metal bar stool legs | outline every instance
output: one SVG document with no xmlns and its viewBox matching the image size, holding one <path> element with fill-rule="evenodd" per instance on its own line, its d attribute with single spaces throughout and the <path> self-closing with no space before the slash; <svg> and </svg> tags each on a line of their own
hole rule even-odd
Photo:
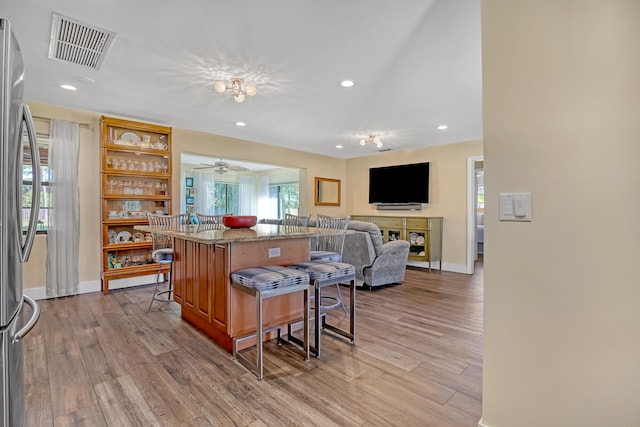
<svg viewBox="0 0 640 427">
<path fill-rule="evenodd" d="M 263 351 L 263 334 L 274 330 L 278 330 L 278 344 L 283 341 L 296 344 L 295 342 L 283 340 L 281 336 L 281 327 L 277 325 L 264 329 L 263 324 L 263 300 L 295 292 L 303 291 L 304 298 L 303 313 L 305 325 L 302 346 L 306 362 L 309 360 L 310 349 L 309 340 L 309 276 L 303 272 L 278 266 L 269 266 L 242 270 L 232 273 L 232 287 L 256 298 L 256 332 L 233 338 L 233 359 L 239 362 L 253 373 L 260 380 L 264 380 Z M 256 336 L 256 359 L 255 364 L 237 350 L 240 341 Z"/>
<path fill-rule="evenodd" d="M 321 330 L 328 330 L 349 339 L 349 345 L 355 342 L 355 283 L 355 277 L 349 281 L 350 302 L 349 300 L 349 331 L 328 323 L 326 313 L 321 313 L 321 309 L 320 304 L 315 304 L 314 311 L 315 332 L 314 337 L 314 352 L 317 358 L 320 358 L 321 348 L 321 343 L 320 336 Z M 328 283 L 323 283 L 316 280 L 313 281 L 315 298 L 316 301 L 321 301 L 321 292 L 323 287 L 337 284 L 333 280 Z"/>
<path fill-rule="evenodd" d="M 320 357 L 321 349 L 320 336 L 322 330 L 327 330 L 349 339 L 350 344 L 355 343 L 355 267 L 349 264 L 339 262 L 321 261 L 308 261 L 290 265 L 289 267 L 303 271 L 309 275 L 311 284 L 314 288 L 314 297 L 315 301 L 314 308 L 314 345 L 310 348 L 316 357 Z M 321 301 L 322 288 L 329 286 L 348 282 L 350 286 L 349 330 L 347 330 L 331 324 L 326 321 L 327 313 L 322 311 L 322 306 L 317 302 Z M 290 340 L 297 342 L 291 336 L 291 325 L 298 322 L 292 322 L 288 326 Z"/>
<path fill-rule="evenodd" d="M 168 302 L 172 301 L 172 295 L 173 291 L 172 286 L 172 277 L 173 261 L 162 261 L 157 263 L 159 264 L 158 271 L 156 277 L 156 281 L 152 297 L 147 311 L 150 311 L 152 307 L 154 301 L 163 302 Z M 161 274 L 162 266 L 167 263 L 171 264 L 170 265 L 168 284 L 168 289 L 163 291 L 158 289 L 160 285 L 159 279 Z M 160 296 L 167 294 L 166 298 Z M 167 282 L 166 277 L 164 282 Z"/>
</svg>

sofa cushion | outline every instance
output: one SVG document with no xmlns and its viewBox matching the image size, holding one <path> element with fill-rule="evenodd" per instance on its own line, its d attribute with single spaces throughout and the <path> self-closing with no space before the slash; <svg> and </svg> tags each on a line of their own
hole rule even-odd
<svg viewBox="0 0 640 427">
<path fill-rule="evenodd" d="M 382 248 L 383 244 L 381 231 L 378 226 L 372 223 L 363 221 L 351 220 L 348 225 L 347 229 L 356 231 L 365 232 L 369 233 L 369 234 L 376 256 L 380 255 L 382 252 Z"/>
</svg>

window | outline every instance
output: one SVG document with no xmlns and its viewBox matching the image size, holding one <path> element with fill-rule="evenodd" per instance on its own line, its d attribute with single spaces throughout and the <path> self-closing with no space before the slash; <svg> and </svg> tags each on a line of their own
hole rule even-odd
<svg viewBox="0 0 640 427">
<path fill-rule="evenodd" d="M 476 185 L 477 191 L 476 208 L 478 213 L 484 212 L 484 173 L 483 169 L 476 169 Z"/>
<path fill-rule="evenodd" d="M 284 184 L 269 185 L 269 196 L 271 200 L 276 202 L 277 206 L 277 218 L 284 218 L 285 214 L 289 214 L 298 215 L 299 207 L 299 183 L 288 183 Z"/>
<path fill-rule="evenodd" d="M 51 199 L 50 175 L 48 165 L 48 148 L 50 141 L 49 136 L 38 134 L 37 136 L 39 148 L 40 160 L 40 173 L 41 185 L 40 208 L 38 216 L 37 231 L 39 234 L 46 233 L 48 228 Z M 29 222 L 30 210 L 32 202 L 33 184 L 33 173 L 34 169 L 32 161 L 26 131 L 23 135 L 23 155 L 22 178 L 23 182 L 22 201 L 23 206 L 22 211 L 22 226 L 23 232 L 26 232 Z"/>
<path fill-rule="evenodd" d="M 214 193 L 213 197 L 214 203 L 214 215 L 229 214 L 236 215 L 239 211 L 239 183 L 225 183 L 216 181 L 214 184 Z"/>
<path fill-rule="evenodd" d="M 484 186 L 478 186 L 477 202 L 477 206 L 479 210 L 484 210 Z"/>
</svg>

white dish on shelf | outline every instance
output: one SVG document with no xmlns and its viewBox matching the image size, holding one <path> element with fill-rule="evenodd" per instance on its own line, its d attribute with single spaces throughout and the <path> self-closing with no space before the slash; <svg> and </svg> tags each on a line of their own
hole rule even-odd
<svg viewBox="0 0 640 427">
<path fill-rule="evenodd" d="M 126 243 L 131 241 L 131 233 L 125 230 L 118 233 L 116 239 L 116 243 Z"/>
<path fill-rule="evenodd" d="M 416 243 L 419 244 L 424 244 L 425 242 L 425 238 L 422 236 L 418 236 L 416 239 Z"/>
<path fill-rule="evenodd" d="M 120 136 L 120 140 L 132 143 L 135 142 L 139 143 L 141 141 L 139 137 L 135 134 L 131 132 L 125 132 Z"/>
<path fill-rule="evenodd" d="M 116 243 L 117 241 L 117 234 L 114 229 L 109 229 L 108 232 L 108 240 L 110 244 Z"/>
<path fill-rule="evenodd" d="M 418 235 L 415 233 L 410 233 L 409 238 L 410 236 L 410 243 L 416 243 Z"/>
</svg>

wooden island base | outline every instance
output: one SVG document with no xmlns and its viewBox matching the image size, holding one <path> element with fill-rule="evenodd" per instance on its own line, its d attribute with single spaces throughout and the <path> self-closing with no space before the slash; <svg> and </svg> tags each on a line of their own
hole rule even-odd
<svg viewBox="0 0 640 427">
<path fill-rule="evenodd" d="M 230 276 L 232 272 L 245 268 L 272 265 L 286 265 L 309 259 L 309 237 L 272 240 L 244 241 L 228 243 L 205 243 L 174 237 L 174 299 L 182 306 L 182 318 L 202 330 L 228 351 L 232 352 L 232 339 L 256 330 L 256 307 L 254 298 L 231 287 Z M 264 302 L 263 312 L 264 326 L 284 325 L 288 322 L 302 317 L 303 303 L 302 291 L 269 299 Z M 242 343 L 243 348 L 252 345 L 256 341 L 248 340 Z M 279 256 L 273 255 L 279 252 Z"/>
</svg>

